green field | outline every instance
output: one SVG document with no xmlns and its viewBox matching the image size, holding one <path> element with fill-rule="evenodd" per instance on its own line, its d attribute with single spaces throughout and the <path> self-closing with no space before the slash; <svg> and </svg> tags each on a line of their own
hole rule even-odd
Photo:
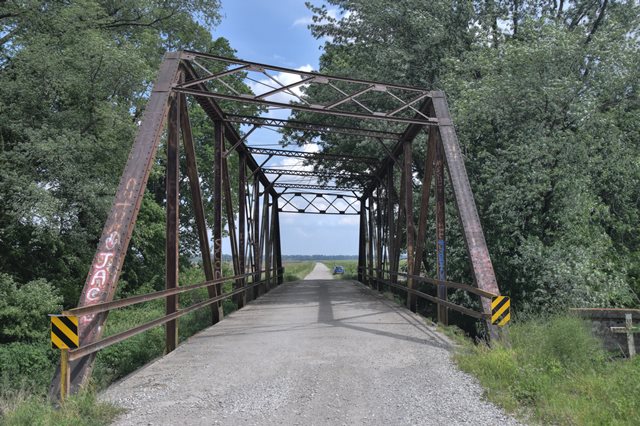
<svg viewBox="0 0 640 426">
<path fill-rule="evenodd" d="M 303 261 L 297 262 L 291 261 L 283 264 L 284 270 L 284 282 L 292 281 L 301 280 L 312 271 L 315 265 L 315 261 Z"/>
</svg>

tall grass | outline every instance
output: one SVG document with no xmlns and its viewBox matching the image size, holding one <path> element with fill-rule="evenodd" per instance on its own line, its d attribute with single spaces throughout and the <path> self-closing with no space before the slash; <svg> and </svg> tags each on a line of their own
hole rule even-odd
<svg viewBox="0 0 640 426">
<path fill-rule="evenodd" d="M 605 352 L 600 341 L 592 336 L 584 320 L 571 316 L 558 316 L 543 320 L 537 319 L 512 324 L 509 328 L 510 345 L 497 343 L 490 348 L 483 344 L 476 346 L 466 342 L 455 356 L 457 363 L 463 370 L 475 375 L 486 389 L 488 399 L 502 406 L 507 410 L 534 421 L 547 424 L 584 425 L 635 425 L 640 424 L 640 357 L 632 360 L 613 359 L 609 353 Z"/>
<path fill-rule="evenodd" d="M 284 267 L 284 281 L 288 282 L 291 281 L 303 280 L 313 269 L 315 265 L 315 262 L 309 261 L 302 261 L 298 262 L 287 262 L 283 265 Z"/>
</svg>

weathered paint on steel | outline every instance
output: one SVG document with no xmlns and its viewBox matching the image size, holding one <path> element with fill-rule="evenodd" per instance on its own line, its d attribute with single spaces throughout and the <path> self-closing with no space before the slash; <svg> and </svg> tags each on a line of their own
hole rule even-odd
<svg viewBox="0 0 640 426">
<path fill-rule="evenodd" d="M 118 280 L 142 200 L 169 107 L 169 97 L 172 85 L 178 80 L 179 55 L 175 53 L 167 53 L 161 64 L 158 76 L 145 109 L 137 135 L 119 183 L 114 202 L 107 219 L 79 301 L 77 306 L 84 306 L 112 300 L 115 293 Z M 88 315 L 80 318 L 81 346 L 100 339 L 107 313 Z M 71 393 L 75 393 L 89 377 L 95 356 L 89 356 L 70 363 Z M 54 399 L 59 396 L 59 369 L 51 383 L 50 394 Z"/>
<path fill-rule="evenodd" d="M 478 287 L 490 293 L 499 294 L 499 290 L 494 271 L 480 222 L 471 188 L 469 182 L 455 129 L 452 123 L 446 99 L 443 92 L 434 92 L 432 100 L 436 116 L 439 121 L 439 132 L 443 147 L 444 155 L 451 182 L 461 224 L 472 268 L 473 276 Z M 491 314 L 491 302 L 483 299 L 482 303 L 484 314 Z M 491 337 L 498 338 L 498 331 L 488 323 Z"/>
</svg>

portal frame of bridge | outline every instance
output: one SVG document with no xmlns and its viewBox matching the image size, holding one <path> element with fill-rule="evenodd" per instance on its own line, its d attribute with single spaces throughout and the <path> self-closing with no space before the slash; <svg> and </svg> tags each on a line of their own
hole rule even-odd
<svg viewBox="0 0 640 426">
<path fill-rule="evenodd" d="M 449 308 L 485 321 L 492 339 L 498 336 L 498 330 L 488 322 L 491 311 L 491 297 L 500 294 L 465 169 L 463 158 L 444 94 L 419 88 L 308 72 L 190 51 L 166 53 L 143 116 L 77 307 L 64 313 L 80 315 L 81 348 L 71 351 L 71 390 L 75 392 L 89 378 L 96 351 L 156 326 L 165 324 L 167 353 L 178 346 L 177 318 L 194 310 L 210 305 L 214 324 L 223 318 L 222 301 L 231 296 L 239 308 L 283 282 L 283 274 L 279 215 L 283 212 L 330 214 L 353 214 L 359 216 L 358 281 L 380 290 L 391 287 L 407 292 L 407 307 L 415 312 L 417 297 L 437 303 L 439 322 L 446 324 Z M 167 153 L 166 174 L 166 290 L 114 301 L 118 281 L 156 153 L 165 132 Z M 374 139 L 384 148 L 385 158 L 255 148 L 246 144 L 247 138 L 259 127 L 288 128 L 316 135 L 328 133 Z M 195 224 L 206 282 L 178 287 L 180 139 L 183 147 Z M 187 100 L 188 95 L 199 105 L 214 124 L 213 251 L 210 246 Z M 447 281 L 446 265 L 445 177 L 448 172 L 474 279 L 474 286 Z M 166 300 L 166 316 L 117 335 L 101 338 L 109 310 L 157 299 Z M 325 120 L 310 122 L 225 113 L 222 107 L 225 102 L 289 109 L 312 114 L 360 120 L 361 126 L 335 125 Z M 309 161 L 359 161 L 374 169 L 369 173 L 358 174 L 329 171 L 317 167 L 306 171 L 264 167 L 275 156 L 297 157 Z M 413 141 L 422 130 L 428 137 L 416 229 L 414 214 Z M 436 278 L 421 275 L 425 247 L 431 187 L 434 186 L 435 218 Z M 276 83 L 267 93 L 239 93 L 225 78 L 241 77 L 248 72 L 261 73 Z M 322 104 L 313 104 L 293 90 L 301 85 L 326 84 L 340 95 Z M 477 312 L 446 300 L 449 288 L 463 289 L 480 297 L 483 312 Z M 222 252 L 223 216 L 227 222 L 233 262 L 233 277 L 222 276 Z M 206 287 L 210 298 L 191 307 L 179 309 L 178 294 Z M 373 110 L 362 101 L 365 94 L 393 99 L 396 105 L 385 111 Z M 322 181 L 315 184 L 279 181 L 282 176 L 315 176 Z M 297 74 L 299 80 L 285 85 L 268 72 Z M 238 155 L 238 175 L 231 179 L 228 157 Z M 436 286 L 436 296 L 416 290 L 419 283 Z M 407 257 L 406 272 L 400 272 L 400 258 L 403 247 Z M 272 97 L 284 94 L 298 99 L 287 104 Z M 230 183 L 237 181 L 238 202 L 234 204 Z M 222 283 L 233 281 L 233 291 L 223 294 Z M 239 125 L 254 126 L 241 135 Z M 56 395 L 58 379 L 53 380 L 52 395 Z M 294 199 L 303 199 L 303 207 L 296 207 Z M 261 164 L 254 155 L 268 156 Z M 377 122 L 375 129 L 365 123 Z"/>
</svg>

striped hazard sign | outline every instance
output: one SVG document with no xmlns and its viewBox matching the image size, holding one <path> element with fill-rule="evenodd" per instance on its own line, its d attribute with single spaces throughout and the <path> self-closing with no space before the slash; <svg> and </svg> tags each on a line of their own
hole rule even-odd
<svg viewBox="0 0 640 426">
<path fill-rule="evenodd" d="M 505 296 L 497 296 L 492 299 L 491 307 L 492 307 L 491 323 L 495 325 L 503 326 L 507 324 L 510 320 L 510 298 Z"/>
<path fill-rule="evenodd" d="M 74 349 L 79 347 L 78 317 L 75 316 L 51 315 L 51 337 L 52 347 L 55 349 Z"/>
</svg>

